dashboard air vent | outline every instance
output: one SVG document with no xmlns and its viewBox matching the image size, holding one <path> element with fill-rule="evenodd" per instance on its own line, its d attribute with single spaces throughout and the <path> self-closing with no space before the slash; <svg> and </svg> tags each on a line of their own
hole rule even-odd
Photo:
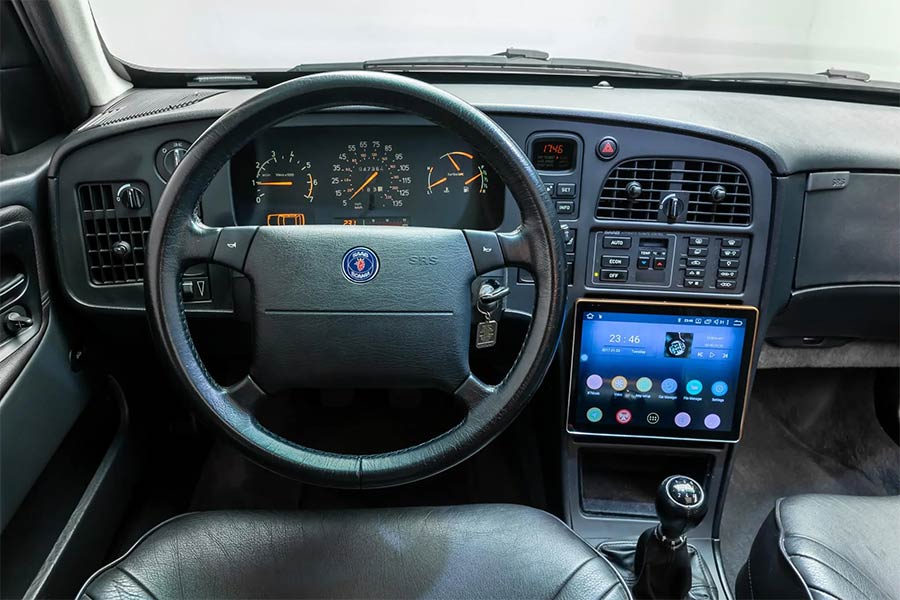
<svg viewBox="0 0 900 600">
<path fill-rule="evenodd" d="M 136 207 L 134 202 L 127 202 L 137 197 L 147 197 L 147 189 L 143 184 L 131 183 L 91 183 L 78 186 L 77 194 L 81 210 L 84 241 L 90 280 L 97 285 L 105 285 L 142 282 L 145 260 L 145 250 L 151 222 L 150 203 L 141 201 L 141 205 Z"/>
<path fill-rule="evenodd" d="M 752 217 L 750 185 L 746 176 L 738 167 L 722 162 L 703 160 L 648 158 L 626 161 L 616 166 L 607 178 L 599 195 L 596 215 L 598 219 L 633 220 L 728 225 L 749 225 Z M 667 206 L 673 196 L 679 200 L 675 207 Z"/>
<path fill-rule="evenodd" d="M 127 95 L 104 110 L 80 126 L 79 131 L 116 124 L 133 119 L 140 118 L 185 108 L 222 92 L 215 90 L 176 90 L 144 90 Z"/>
</svg>

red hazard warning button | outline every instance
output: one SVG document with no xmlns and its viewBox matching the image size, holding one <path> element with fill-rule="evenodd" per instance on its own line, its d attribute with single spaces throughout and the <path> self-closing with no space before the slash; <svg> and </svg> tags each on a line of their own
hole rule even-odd
<svg viewBox="0 0 900 600">
<path fill-rule="evenodd" d="M 613 137 L 604 137 L 598 144 L 596 150 L 598 157 L 604 160 L 608 160 L 614 158 L 618 152 L 618 143 Z"/>
</svg>

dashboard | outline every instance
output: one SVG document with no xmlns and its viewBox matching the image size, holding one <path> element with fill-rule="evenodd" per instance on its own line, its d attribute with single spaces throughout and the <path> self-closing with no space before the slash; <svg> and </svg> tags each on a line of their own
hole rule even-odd
<svg viewBox="0 0 900 600">
<path fill-rule="evenodd" d="M 451 84 L 442 87 L 486 111 L 525 152 L 543 180 L 564 231 L 570 300 L 595 297 L 758 306 L 760 332 L 789 344 L 826 343 L 833 338 L 878 337 L 896 329 L 900 234 L 895 225 L 900 216 L 897 138 L 900 134 L 900 111 L 893 107 L 738 93 L 572 87 Z M 303 226 L 325 224 L 440 227 L 512 231 L 522 223 L 514 200 L 492 170 L 465 142 L 418 117 L 362 107 L 327 111 L 287 119 L 242 148 L 212 181 L 200 204 L 203 221 L 212 226 L 244 225 Z M 178 159 L 215 120 L 258 90 L 134 90 L 96 116 L 62 144 L 48 168 L 58 267 L 63 288 L 76 307 L 99 314 L 142 313 L 144 243 L 157 202 Z M 185 306 L 189 313 L 233 315 L 242 283 L 223 267 L 207 265 L 185 273 Z M 490 276 L 512 289 L 504 304 L 509 315 L 528 316 L 534 304 L 533 274 L 512 267 Z M 845 125 L 840 136 L 828 125 L 836 119 Z"/>
<path fill-rule="evenodd" d="M 269 225 L 274 226 L 319 224 L 446 227 L 450 228 L 493 229 L 501 223 L 503 208 L 503 185 L 469 145 L 435 127 L 421 126 L 381 127 L 375 126 L 313 127 L 273 127 L 234 156 L 231 166 L 235 218 L 238 225 Z"/>
</svg>

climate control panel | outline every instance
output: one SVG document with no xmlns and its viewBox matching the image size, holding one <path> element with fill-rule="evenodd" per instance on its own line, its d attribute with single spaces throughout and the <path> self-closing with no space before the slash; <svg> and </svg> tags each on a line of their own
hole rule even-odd
<svg viewBox="0 0 900 600">
<path fill-rule="evenodd" d="M 742 293 L 744 287 L 746 258 L 750 245 L 750 237 L 742 235 L 694 234 L 645 231 L 640 232 L 610 230 L 595 232 L 592 245 L 593 254 L 588 281 L 592 288 L 650 288 L 689 292 L 710 292 L 724 294 Z"/>
</svg>

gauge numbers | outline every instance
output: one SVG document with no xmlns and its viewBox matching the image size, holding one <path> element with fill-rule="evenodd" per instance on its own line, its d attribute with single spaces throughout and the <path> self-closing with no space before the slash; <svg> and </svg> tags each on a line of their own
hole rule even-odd
<svg viewBox="0 0 900 600">
<path fill-rule="evenodd" d="M 253 182 L 256 196 L 255 200 L 256 204 L 276 203 L 283 207 L 286 202 L 292 202 L 299 205 L 312 203 L 318 182 L 312 173 L 310 162 L 296 158 L 293 150 L 280 154 L 273 150 L 263 159 L 256 162 L 255 176 Z"/>
<path fill-rule="evenodd" d="M 332 165 L 331 182 L 334 187 L 334 193 L 340 207 L 356 214 L 365 214 L 373 210 L 388 209 L 404 209 L 411 192 L 412 178 L 410 166 L 403 153 L 396 150 L 392 144 L 386 144 L 374 139 L 349 144 L 338 155 Z"/>
</svg>

